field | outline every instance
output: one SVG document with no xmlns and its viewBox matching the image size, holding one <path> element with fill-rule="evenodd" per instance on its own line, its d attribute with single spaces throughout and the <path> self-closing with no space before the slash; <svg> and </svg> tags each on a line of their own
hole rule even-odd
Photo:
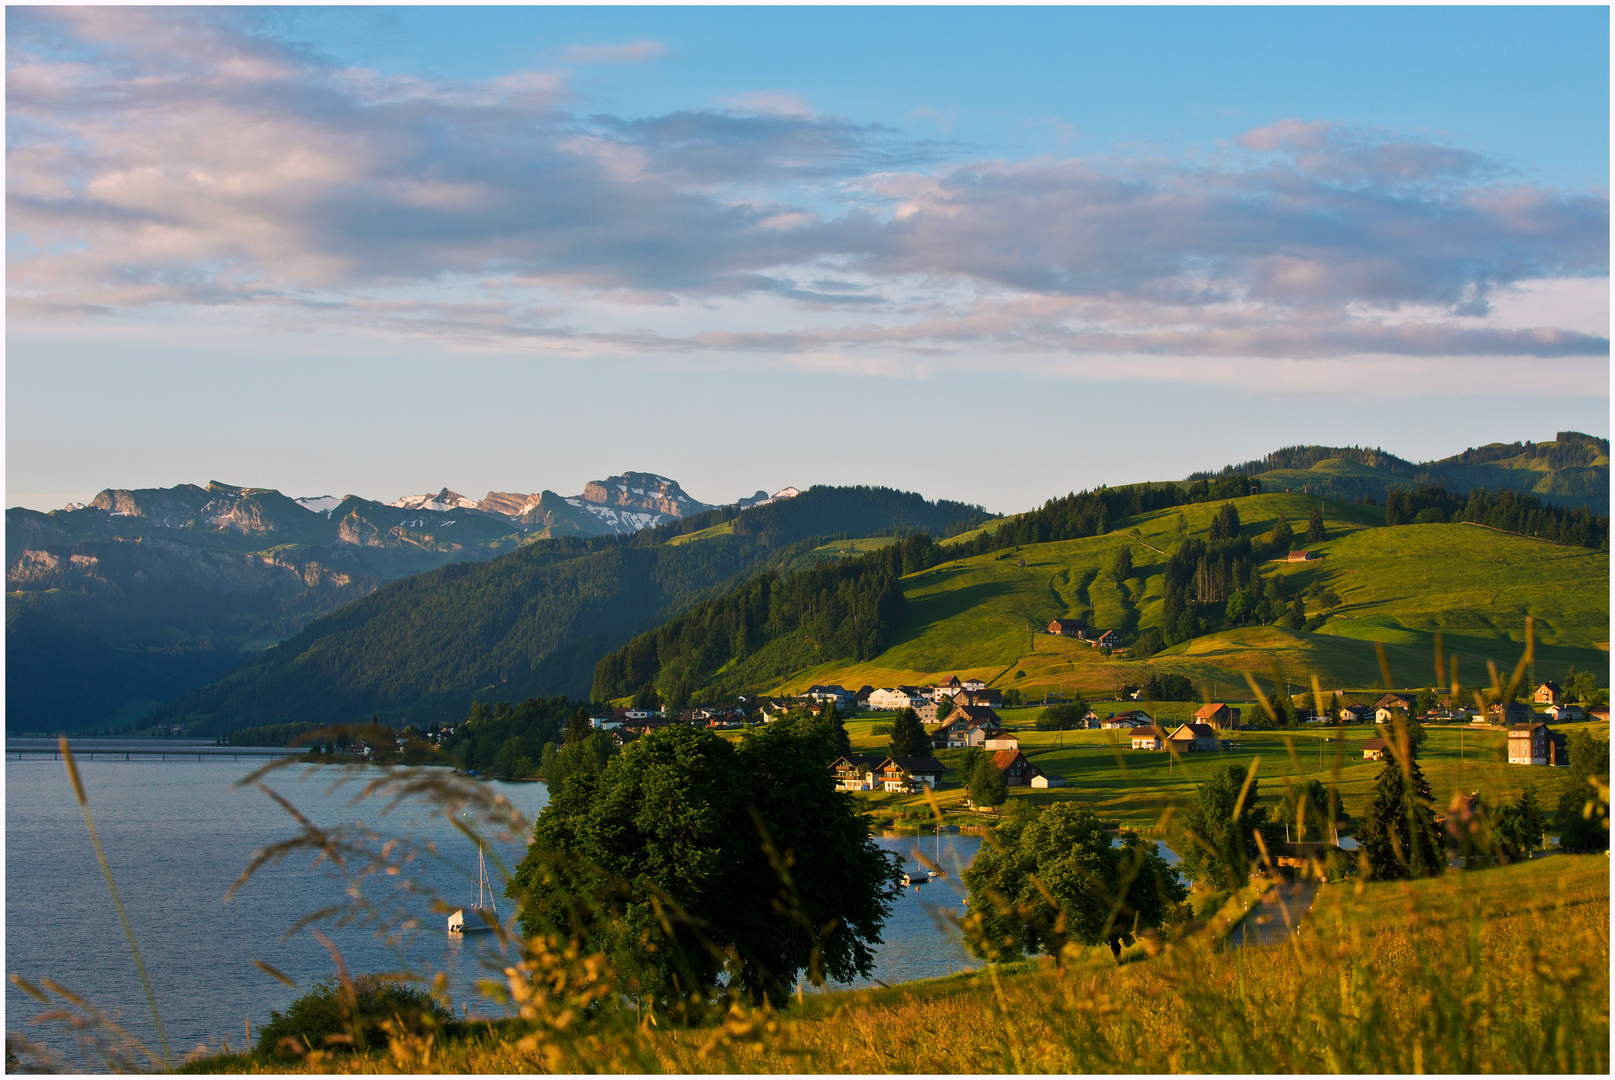
<svg viewBox="0 0 1615 1080">
<path fill-rule="evenodd" d="M 1125 731 L 1018 732 L 1023 753 L 1043 771 L 1063 776 L 1068 786 L 1048 790 L 1011 789 L 1011 796 L 1040 806 L 1069 801 L 1136 830 L 1154 831 L 1167 808 L 1184 804 L 1211 770 L 1229 762 L 1256 768 L 1259 803 L 1278 809 L 1286 784 L 1316 778 L 1338 787 L 1345 810 L 1353 816 L 1365 807 L 1382 764 L 1362 759 L 1361 743 L 1381 735 L 1374 724 L 1344 728 L 1344 742 L 1330 742 L 1338 732 L 1309 724 L 1295 730 L 1243 731 L 1231 734 L 1240 749 L 1181 755 L 1132 749 Z M 1567 769 L 1509 765 L 1502 758 L 1505 736 L 1501 729 L 1458 725 L 1431 725 L 1418 759 L 1437 802 L 1444 808 L 1455 793 L 1479 792 L 1492 807 L 1515 800 L 1528 782 L 1535 785 L 1540 805 L 1552 811 L 1566 784 Z M 961 825 L 979 822 L 983 817 L 965 809 L 965 794 L 950 771 L 936 795 L 941 806 Z M 874 721 L 856 720 L 846 723 L 857 752 L 885 753 L 888 738 L 871 734 Z M 926 806 L 923 796 L 879 795 L 870 808 L 880 815 Z M 1181 721 L 1197 705 L 1178 704 L 1149 709 L 1162 720 Z M 1568 733 L 1587 729 L 1607 738 L 1607 724 L 1563 724 L 1554 728 Z M 1036 710 L 1008 710 L 1006 720 L 1024 718 Z M 961 751 L 942 753 L 951 763 Z"/>
<path fill-rule="evenodd" d="M 546 999 L 530 1023 L 485 1027 L 440 1046 L 398 1040 L 387 1050 L 307 1061 L 307 1071 L 424 1071 L 494 1073 L 613 1071 L 858 1073 L 1193 1072 L 1608 1073 L 1609 866 L 1607 856 L 1551 856 L 1528 862 L 1413 883 L 1325 886 L 1301 931 L 1280 947 L 1219 950 L 1198 933 L 1139 951 L 1120 967 L 1094 949 L 1072 949 L 1057 967 L 1045 960 L 878 990 L 813 994 L 777 1012 L 736 1009 L 719 1025 L 682 1030 L 603 1021 L 581 1026 L 559 999 Z M 193 1071 L 268 1072 L 264 1062 L 235 1055 L 196 1063 Z"/>
<path fill-rule="evenodd" d="M 1143 662 L 1106 657 L 1082 642 L 1038 632 L 1053 618 L 1080 617 L 1128 637 L 1160 620 L 1165 554 L 1178 542 L 1177 519 L 1181 511 L 1190 535 L 1203 535 L 1218 503 L 1176 508 L 1118 522 L 1106 536 L 1036 545 L 950 561 L 904 579 L 907 608 L 893 645 L 866 663 L 832 663 L 804 670 L 777 687 L 784 694 L 818 683 L 861 685 L 923 684 L 955 675 L 980 677 L 999 689 L 1017 688 L 1028 698 L 1061 691 L 1110 696 L 1121 684 L 1140 684 L 1149 667 L 1188 676 L 1204 701 L 1246 694 L 1245 672 L 1267 678 L 1275 668 L 1301 683 L 1316 673 L 1328 689 L 1375 687 L 1382 682 L 1372 642 L 1384 644 L 1395 685 L 1410 687 L 1434 683 L 1434 634 L 1442 633 L 1446 653 L 1457 655 L 1465 683 L 1486 683 L 1488 660 L 1509 671 L 1522 653 L 1526 615 L 1535 616 L 1535 678 L 1559 678 L 1572 664 L 1608 680 L 1609 553 L 1564 546 L 1469 525 L 1385 526 L 1378 507 L 1323 501 L 1328 539 L 1308 547 L 1320 558 L 1303 563 L 1269 563 L 1265 572 L 1285 575 L 1295 593 L 1317 582 L 1337 593 L 1342 603 L 1314 634 L 1270 626 L 1229 630 L 1190 640 Z M 1234 499 L 1247 535 L 1266 534 L 1281 513 L 1301 532 L 1318 498 L 1285 493 Z M 1118 587 L 1105 572 L 1123 544 L 1133 547 L 1134 575 Z"/>
</svg>

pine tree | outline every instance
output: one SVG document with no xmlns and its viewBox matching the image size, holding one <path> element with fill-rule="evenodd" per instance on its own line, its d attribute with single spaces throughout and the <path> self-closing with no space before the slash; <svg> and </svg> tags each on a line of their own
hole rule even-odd
<svg viewBox="0 0 1615 1080">
<path fill-rule="evenodd" d="M 580 706 L 573 716 L 568 719 L 565 735 L 565 744 L 570 746 L 581 742 L 591 734 L 592 728 L 587 710 Z"/>
<path fill-rule="evenodd" d="M 1418 766 L 1412 744 L 1406 742 L 1406 751 L 1395 745 L 1389 746 L 1359 841 L 1374 878 L 1384 880 L 1424 877 L 1441 873 L 1445 865 L 1444 852 L 1435 828 L 1431 788 Z M 1398 733 L 1386 742 L 1400 741 Z"/>
<path fill-rule="evenodd" d="M 1320 505 L 1312 510 L 1308 520 L 1307 543 L 1316 543 L 1325 539 L 1325 528 Z"/>
<path fill-rule="evenodd" d="M 895 714 L 889 746 L 892 757 L 925 757 L 930 755 L 933 748 L 930 739 L 916 713 L 912 708 L 904 708 Z"/>
<path fill-rule="evenodd" d="M 1274 552 L 1286 554 L 1292 549 L 1294 538 L 1293 530 L 1283 515 L 1280 514 L 1269 536 L 1269 545 Z"/>
</svg>

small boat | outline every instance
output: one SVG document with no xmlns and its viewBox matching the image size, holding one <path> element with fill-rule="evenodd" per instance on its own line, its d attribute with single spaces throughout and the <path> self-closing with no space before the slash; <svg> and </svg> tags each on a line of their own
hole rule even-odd
<svg viewBox="0 0 1615 1080">
<path fill-rule="evenodd" d="M 941 856 L 940 845 L 941 827 L 939 823 L 938 827 L 936 857 L 934 861 L 936 868 L 928 871 L 926 876 L 930 879 L 943 878 L 947 876 L 946 871 L 941 868 Z"/>
<path fill-rule="evenodd" d="M 918 887 L 929 883 L 929 876 L 917 876 L 905 874 L 902 879 L 902 884 L 906 887 Z"/>
<path fill-rule="evenodd" d="M 448 933 L 452 935 L 481 932 L 490 932 L 498 922 L 498 914 L 493 890 L 487 876 L 483 851 L 478 847 L 478 868 L 479 874 L 477 902 L 471 909 L 459 909 L 449 916 L 447 923 Z M 486 894 L 487 906 L 482 903 Z"/>
</svg>

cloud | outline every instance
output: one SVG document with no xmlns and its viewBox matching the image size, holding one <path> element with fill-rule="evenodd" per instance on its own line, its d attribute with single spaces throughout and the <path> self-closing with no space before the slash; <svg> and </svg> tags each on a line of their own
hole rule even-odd
<svg viewBox="0 0 1615 1080">
<path fill-rule="evenodd" d="M 639 63 L 658 58 L 666 54 L 668 50 L 664 44 L 646 39 L 637 39 L 628 43 L 616 44 L 574 45 L 562 50 L 560 57 L 561 63 L 574 64 L 623 63 Z"/>
<path fill-rule="evenodd" d="M 249 15 L 221 9 L 13 9 L 8 14 L 8 310 L 14 318 L 113 317 L 157 308 L 255 311 L 270 323 L 311 319 L 485 346 L 609 352 L 836 355 L 847 370 L 884 370 L 882 356 L 954 357 L 989 364 L 1007 356 L 1331 359 L 1358 356 L 1557 358 L 1608 355 L 1607 321 L 1588 309 L 1608 271 L 1608 193 L 1532 185 L 1480 153 L 1428 136 L 1290 119 L 1248 130 L 1218 159 L 1051 157 L 1020 161 L 973 160 L 960 147 L 814 111 L 793 95 L 751 94 L 725 99 L 725 106 L 634 118 L 588 111 L 559 71 L 529 70 L 477 81 L 412 78 L 341 67 L 275 37 Z M 573 48 L 628 51 L 654 42 Z"/>
</svg>

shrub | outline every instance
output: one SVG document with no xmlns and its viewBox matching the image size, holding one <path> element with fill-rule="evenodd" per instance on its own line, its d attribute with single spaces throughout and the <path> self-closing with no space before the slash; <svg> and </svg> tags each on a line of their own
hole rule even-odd
<svg viewBox="0 0 1615 1080">
<path fill-rule="evenodd" d="M 284 1014 L 272 1010 L 270 1023 L 261 1030 L 256 1052 L 269 1057 L 293 1057 L 309 1050 L 364 1050 L 367 1046 L 386 1043 L 384 1023 L 401 1024 L 406 1032 L 421 1034 L 443 1027 L 452 1020 L 452 1014 L 423 989 L 407 987 L 366 974 L 352 980 L 351 989 L 333 976 L 316 982 L 309 992 L 294 1000 Z"/>
</svg>

